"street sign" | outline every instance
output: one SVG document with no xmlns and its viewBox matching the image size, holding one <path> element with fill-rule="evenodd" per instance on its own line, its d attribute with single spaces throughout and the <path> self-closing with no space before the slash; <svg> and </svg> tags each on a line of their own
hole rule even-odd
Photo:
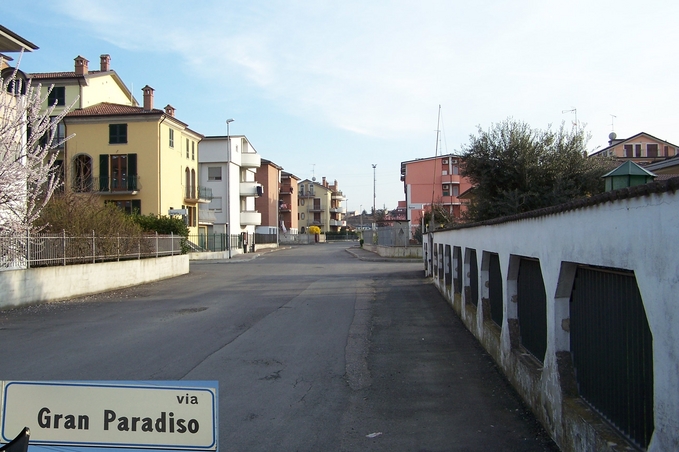
<svg viewBox="0 0 679 452">
<path fill-rule="evenodd" d="M 186 209 L 169 209 L 168 211 L 168 215 L 188 215 L 188 210 Z"/>
<path fill-rule="evenodd" d="M 30 445 L 119 447 L 126 448 L 195 450 L 200 451 L 217 451 L 217 382 L 210 382 L 212 387 L 187 385 L 188 382 L 179 382 L 175 385 L 155 385 L 151 382 L 132 382 L 123 384 L 88 382 L 34 382 L 8 381 L 2 383 L 2 395 L 0 417 L 0 435 L 3 441 L 9 441 L 25 427 L 30 427 Z"/>
</svg>

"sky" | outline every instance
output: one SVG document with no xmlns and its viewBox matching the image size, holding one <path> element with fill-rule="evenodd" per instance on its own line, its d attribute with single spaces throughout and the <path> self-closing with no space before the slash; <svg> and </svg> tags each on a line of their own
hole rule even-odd
<svg viewBox="0 0 679 452">
<path fill-rule="evenodd" d="M 302 179 L 337 181 L 349 211 L 373 208 L 373 193 L 376 207 L 393 209 L 405 198 L 399 165 L 404 161 L 463 151 L 471 136 L 510 117 L 540 129 L 577 124 L 591 134 L 589 152 L 606 147 L 611 130 L 621 139 L 643 132 L 679 145 L 678 88 L 679 2 L 664 1 L 590 0 L 553 1 L 537 0 L 342 0 L 189 0 L 32 0 L 4 8 L 1 24 L 40 47 L 22 58 L 20 68 L 25 72 L 73 71 L 73 59 L 80 55 L 90 60 L 90 69 L 98 69 L 100 54 L 110 54 L 111 65 L 141 103 L 143 85 L 154 87 L 155 107 L 174 106 L 177 118 L 205 136 L 226 135 L 226 119 L 232 118 L 230 134 L 245 134 L 259 154 Z"/>
</svg>

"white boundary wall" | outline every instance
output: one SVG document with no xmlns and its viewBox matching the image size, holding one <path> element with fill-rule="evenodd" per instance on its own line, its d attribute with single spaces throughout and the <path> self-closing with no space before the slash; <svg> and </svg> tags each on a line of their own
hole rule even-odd
<svg viewBox="0 0 679 452">
<path fill-rule="evenodd" d="M 22 305 L 60 300 L 122 288 L 169 278 L 189 273 L 189 255 L 179 255 L 158 258 L 89 264 L 48 267 L 0 272 L 0 310 Z"/>
<path fill-rule="evenodd" d="M 447 283 L 435 277 L 434 282 L 460 315 L 467 326 L 495 359 L 513 384 L 563 450 L 626 450 L 616 439 L 616 433 L 588 409 L 580 410 L 583 405 L 564 396 L 557 360 L 557 352 L 569 352 L 570 342 L 569 331 L 561 325 L 568 325 L 570 293 L 577 263 L 632 270 L 637 281 L 653 338 L 654 392 L 654 416 L 655 428 L 648 451 L 679 450 L 679 269 L 679 194 L 666 191 L 595 204 L 566 211 L 489 225 L 433 232 L 433 243 L 461 247 L 463 261 L 466 249 L 476 249 L 479 280 L 479 297 L 478 308 L 465 303 L 463 289 L 462 300 L 456 300 Z M 544 366 L 531 369 L 530 363 L 510 346 L 508 317 L 516 319 L 516 303 L 507 303 L 514 293 L 517 269 L 509 264 L 511 260 L 516 264 L 519 256 L 539 259 L 547 297 L 547 349 Z M 492 321 L 484 319 L 482 298 L 488 297 L 487 278 L 487 265 L 483 266 L 485 252 L 498 254 L 503 278 L 503 322 L 499 341 L 492 339 L 492 328 L 498 329 Z M 469 277 L 466 268 L 462 279 Z M 443 265 L 443 255 L 438 260 Z"/>
</svg>

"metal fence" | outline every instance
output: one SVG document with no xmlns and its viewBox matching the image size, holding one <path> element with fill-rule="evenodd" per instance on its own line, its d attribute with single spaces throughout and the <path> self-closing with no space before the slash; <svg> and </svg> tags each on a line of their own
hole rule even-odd
<svg viewBox="0 0 679 452">
<path fill-rule="evenodd" d="M 547 330 L 546 293 L 539 260 L 524 258 L 520 259 L 517 283 L 517 306 L 520 329 L 521 344 L 541 362 L 544 362 L 547 344 Z"/>
<path fill-rule="evenodd" d="M 36 267 L 61 266 L 77 264 L 159 257 L 173 255 L 182 253 L 182 237 L 175 235 L 145 235 L 133 237 L 123 236 L 98 236 L 94 233 L 87 236 L 72 236 L 63 232 L 59 234 L 40 234 L 20 236 L 16 235 L 0 235 L 0 270 L 23 269 Z"/>
<path fill-rule="evenodd" d="M 234 249 L 239 249 L 243 248 L 243 238 L 240 234 L 230 235 L 230 236 L 224 233 L 214 233 L 210 234 L 196 234 L 188 236 L 190 252 L 216 252 L 227 251 L 229 248 Z"/>
<path fill-rule="evenodd" d="M 408 223 L 402 223 L 394 226 L 384 227 L 379 227 L 375 230 L 366 230 L 362 231 L 364 242 L 370 244 L 386 246 L 405 247 L 409 245 L 409 230 Z"/>
</svg>

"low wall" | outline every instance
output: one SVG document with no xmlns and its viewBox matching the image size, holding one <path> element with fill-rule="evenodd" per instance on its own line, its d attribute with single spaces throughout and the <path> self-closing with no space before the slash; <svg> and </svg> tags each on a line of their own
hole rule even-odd
<svg viewBox="0 0 679 452">
<path fill-rule="evenodd" d="M 417 258 L 421 259 L 423 255 L 421 246 L 412 246 L 404 247 L 376 245 L 363 243 L 363 248 L 384 257 L 397 258 Z"/>
<path fill-rule="evenodd" d="M 579 397 L 571 355 L 571 337 L 575 323 L 571 318 L 574 277 L 579 268 L 600 269 L 622 269 L 636 279 L 652 338 L 652 401 L 654 429 L 648 447 L 649 451 L 679 450 L 679 314 L 679 305 L 676 301 L 679 290 L 679 242 L 677 236 L 679 221 L 679 180 L 674 180 L 598 196 L 583 202 L 508 219 L 460 228 L 438 231 L 425 237 L 425 270 L 467 326 L 493 358 L 562 450 L 627 450 L 628 441 Z M 520 259 L 539 261 L 546 298 L 546 352 L 542 363 L 535 359 L 522 345 L 517 307 L 517 279 Z M 501 326 L 492 320 L 489 299 L 489 262 L 497 259 L 501 278 L 502 316 Z M 470 275 L 477 275 L 478 299 L 471 299 Z M 618 299 L 608 297 L 602 302 L 613 307 Z"/>
<path fill-rule="evenodd" d="M 35 268 L 0 272 L 0 310 L 22 305 L 61 300 L 137 285 L 182 275 L 189 272 L 189 255 L 179 255 L 158 258 L 89 264 Z"/>
</svg>

